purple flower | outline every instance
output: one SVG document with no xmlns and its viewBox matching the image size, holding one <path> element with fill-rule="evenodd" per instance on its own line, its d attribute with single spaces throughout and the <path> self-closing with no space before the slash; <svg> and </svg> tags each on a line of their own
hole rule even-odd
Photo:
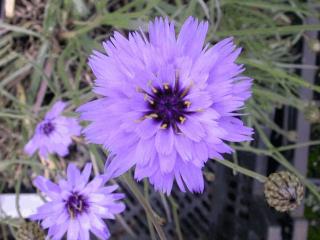
<svg viewBox="0 0 320 240">
<path fill-rule="evenodd" d="M 244 101 L 251 96 L 252 79 L 241 75 L 244 70 L 243 66 L 234 63 L 242 50 L 234 45 L 232 38 L 227 38 L 210 47 L 209 44 L 203 47 L 208 27 L 207 22 L 199 22 L 190 16 L 183 25 L 176 39 L 174 24 L 160 18 L 149 24 L 149 37 L 140 32 L 130 33 L 128 40 L 116 31 L 110 40 L 102 43 L 108 55 L 95 51 L 88 61 L 96 77 L 94 92 L 102 97 L 80 107 L 81 118 L 92 123 L 83 131 L 90 142 L 102 145 L 111 151 L 114 156 L 107 168 L 109 173 L 118 176 L 135 165 L 135 179 L 148 178 L 156 189 L 169 194 L 175 179 L 182 192 L 186 187 L 192 192 L 202 192 L 204 187 L 203 175 L 201 169 L 209 158 L 223 159 L 222 153 L 232 153 L 233 149 L 224 142 L 238 142 L 251 140 L 253 130 L 242 123 L 236 111 L 244 107 Z"/>
<path fill-rule="evenodd" d="M 47 158 L 48 154 L 56 153 L 60 156 L 64 156 L 69 153 L 68 148 L 72 141 L 72 136 L 79 136 L 81 131 L 81 127 L 80 126 L 75 118 L 67 117 L 62 116 L 61 114 L 66 106 L 66 102 L 58 101 L 53 106 L 51 110 L 46 114 L 44 119 L 36 126 L 35 132 L 33 136 L 26 145 L 24 149 L 29 156 L 33 155 L 36 150 L 39 150 L 39 155 L 42 157 Z"/>
<path fill-rule="evenodd" d="M 69 164 L 67 171 L 67 180 L 61 180 L 56 184 L 39 175 L 33 182 L 35 186 L 51 200 L 37 209 L 37 213 L 29 217 L 35 221 L 40 220 L 44 229 L 48 229 L 48 237 L 53 240 L 61 239 L 67 231 L 67 240 L 89 240 L 89 230 L 100 239 L 109 239 L 110 233 L 106 225 L 102 219 L 114 219 L 116 214 L 121 213 L 125 208 L 125 204 L 116 201 L 122 199 L 125 195 L 118 193 L 112 193 L 117 189 L 116 185 L 104 187 L 105 178 L 101 176 L 97 176 L 90 182 L 88 182 L 91 172 L 92 165 L 87 163 L 81 174 L 74 164 Z"/>
</svg>

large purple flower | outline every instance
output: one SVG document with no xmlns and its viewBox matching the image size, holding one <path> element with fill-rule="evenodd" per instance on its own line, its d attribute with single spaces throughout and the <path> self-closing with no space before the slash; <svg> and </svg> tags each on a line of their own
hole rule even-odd
<svg viewBox="0 0 320 240">
<path fill-rule="evenodd" d="M 236 111 L 243 108 L 245 100 L 251 96 L 252 79 L 240 75 L 245 69 L 234 62 L 242 50 L 234 45 L 232 38 L 228 38 L 211 47 L 207 45 L 203 48 L 208 26 L 207 22 L 199 22 L 190 16 L 183 25 L 177 39 L 173 23 L 159 18 L 149 24 L 149 37 L 140 32 L 130 33 L 128 40 L 116 31 L 112 38 L 103 44 L 108 55 L 95 51 L 88 61 L 96 77 L 94 92 L 103 97 L 79 107 L 81 118 L 92 123 L 83 131 L 90 142 L 101 144 L 115 155 L 107 169 L 117 177 L 135 165 L 135 178 L 139 180 L 147 177 L 157 190 L 170 193 L 174 179 L 183 192 L 186 186 L 192 192 L 202 192 L 204 187 L 203 175 L 201 169 L 209 158 L 223 158 L 220 154 L 234 151 L 223 141 L 236 142 L 251 140 L 252 129 L 244 126 Z"/>
<path fill-rule="evenodd" d="M 50 111 L 46 114 L 44 119 L 36 126 L 35 132 L 33 136 L 26 145 L 24 150 L 30 156 L 39 149 L 39 155 L 42 157 L 47 158 L 48 154 L 56 153 L 60 156 L 64 156 L 68 154 L 68 148 L 72 141 L 72 136 L 80 136 L 81 128 L 76 119 L 77 118 L 65 117 L 61 115 L 63 111 L 66 106 L 66 102 L 58 101 L 53 106 Z"/>
<path fill-rule="evenodd" d="M 117 189 L 116 185 L 104 187 L 105 177 L 99 176 L 95 177 L 91 182 L 88 182 L 91 172 L 92 165 L 87 163 L 82 173 L 78 170 L 74 164 L 69 164 L 67 171 L 67 180 L 61 180 L 56 184 L 41 176 L 37 177 L 33 183 L 50 201 L 38 208 L 37 213 L 29 217 L 35 221 L 42 220 L 42 228 L 48 229 L 48 237 L 53 240 L 61 240 L 67 231 L 67 240 L 89 240 L 89 230 L 100 239 L 109 239 L 110 233 L 106 225 L 102 219 L 114 219 L 116 214 L 120 213 L 125 209 L 125 205 L 118 201 L 125 196 L 119 193 L 112 193 Z"/>
</svg>

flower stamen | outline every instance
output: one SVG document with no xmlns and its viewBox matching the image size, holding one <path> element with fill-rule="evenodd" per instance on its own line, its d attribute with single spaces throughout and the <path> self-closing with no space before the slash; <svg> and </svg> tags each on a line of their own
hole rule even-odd
<svg viewBox="0 0 320 240">
<path fill-rule="evenodd" d="M 189 92 L 193 84 L 192 80 L 190 84 L 188 85 L 190 86 L 187 86 L 181 94 L 180 97 L 182 98 L 186 96 Z"/>
<path fill-rule="evenodd" d="M 184 104 L 188 109 L 191 105 L 191 102 L 187 100 L 187 101 L 184 102 Z"/>
<path fill-rule="evenodd" d="M 190 84 L 187 88 L 180 88 L 179 83 L 179 74 L 180 73 L 176 72 L 176 77 L 175 82 L 173 86 L 166 82 L 162 84 L 162 88 L 153 86 L 150 81 L 148 85 L 153 92 L 149 93 L 144 90 L 140 88 L 137 88 L 138 91 L 144 94 L 144 99 L 149 105 L 149 109 L 144 116 L 137 120 L 138 123 L 146 119 L 153 119 L 161 122 L 161 129 L 166 129 L 172 127 L 177 134 L 181 132 L 177 124 L 178 123 L 183 124 L 187 120 L 186 116 L 196 112 L 188 110 L 191 104 L 191 102 L 185 98 L 188 94 L 193 84 L 192 80 Z"/>
<path fill-rule="evenodd" d="M 154 118 L 158 118 L 158 115 L 156 113 L 152 113 L 148 115 L 145 115 L 146 118 L 150 118 L 150 119 Z"/>
<path fill-rule="evenodd" d="M 153 93 L 155 93 L 155 94 L 159 91 L 154 87 L 152 86 L 151 88 Z"/>
<path fill-rule="evenodd" d="M 183 124 L 186 120 L 186 118 L 182 116 L 180 116 L 179 119 L 181 124 Z"/>
<path fill-rule="evenodd" d="M 168 83 L 164 83 L 163 86 L 163 87 L 165 90 L 169 90 L 169 84 Z"/>
<path fill-rule="evenodd" d="M 78 215 L 87 210 L 88 206 L 88 204 L 86 198 L 82 195 L 76 192 L 73 192 L 66 201 L 66 207 L 69 214 L 71 218 L 75 218 Z"/>
<path fill-rule="evenodd" d="M 169 126 L 167 125 L 169 124 L 165 123 L 161 125 L 160 129 L 165 129 Z"/>
</svg>

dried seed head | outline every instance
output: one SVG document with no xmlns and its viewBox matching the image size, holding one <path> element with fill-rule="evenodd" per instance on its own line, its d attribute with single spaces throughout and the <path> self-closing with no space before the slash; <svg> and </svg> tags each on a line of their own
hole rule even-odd
<svg viewBox="0 0 320 240">
<path fill-rule="evenodd" d="M 303 198 L 304 194 L 304 188 L 300 181 L 296 176 L 289 172 L 285 171 L 280 172 L 271 174 L 268 179 L 265 183 L 264 190 L 265 196 L 267 201 L 270 206 L 275 208 L 277 211 L 282 212 L 291 211 L 297 208 L 300 204 Z"/>
<path fill-rule="evenodd" d="M 25 222 L 21 224 L 16 235 L 16 239 L 19 240 L 44 240 L 45 238 L 45 234 L 44 232 L 38 224 L 34 222 Z"/>
</svg>

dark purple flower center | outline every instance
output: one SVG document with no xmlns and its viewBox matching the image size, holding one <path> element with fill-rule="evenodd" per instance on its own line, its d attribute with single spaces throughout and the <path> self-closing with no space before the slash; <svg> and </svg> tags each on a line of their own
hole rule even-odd
<svg viewBox="0 0 320 240">
<path fill-rule="evenodd" d="M 143 118 L 151 118 L 158 122 L 161 122 L 161 128 L 166 129 L 172 126 L 176 133 L 180 132 L 177 123 L 183 124 L 187 120 L 186 116 L 195 112 L 189 110 L 191 102 L 186 99 L 187 94 L 189 93 L 190 87 L 184 88 L 180 88 L 178 80 L 177 79 L 173 87 L 166 83 L 161 87 L 152 87 L 152 93 L 148 93 L 142 90 L 142 93 L 145 93 L 145 99 L 148 100 L 148 106 L 149 110 Z"/>
<path fill-rule="evenodd" d="M 89 205 L 86 197 L 76 192 L 73 192 L 69 197 L 67 201 L 66 202 L 66 207 L 71 218 L 73 218 L 77 216 L 88 209 Z"/>
<path fill-rule="evenodd" d="M 49 122 L 44 123 L 42 127 L 42 130 L 44 134 L 48 136 L 49 135 L 53 132 L 55 128 L 53 124 L 49 121 Z"/>
</svg>

